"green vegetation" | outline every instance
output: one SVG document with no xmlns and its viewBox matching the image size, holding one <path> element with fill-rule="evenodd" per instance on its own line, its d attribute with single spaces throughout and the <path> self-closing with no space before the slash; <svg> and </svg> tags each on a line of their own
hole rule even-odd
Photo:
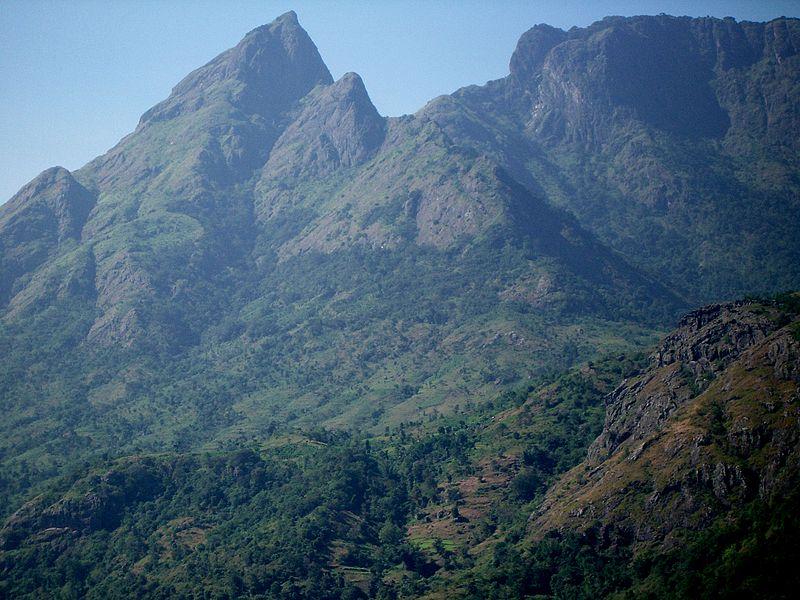
<svg viewBox="0 0 800 600">
<path fill-rule="evenodd" d="M 643 353 L 689 304 L 798 287 L 800 276 L 797 110 L 800 20 L 780 19 L 768 24 L 667 17 L 610 18 L 584 29 L 534 28 L 522 37 L 506 78 L 436 99 L 416 114 L 389 120 L 378 115 L 357 75 L 333 79 L 294 14 L 289 12 L 183 79 L 168 99 L 146 112 L 134 133 L 74 174 L 56 167 L 36 178 L 0 210 L 0 594 L 12 598 L 362 598 L 673 597 L 783 594 L 796 575 L 776 579 L 796 558 L 796 496 L 774 497 L 752 484 L 795 469 L 796 417 L 800 296 L 794 294 L 697 311 L 694 325 L 728 311 L 724 340 L 680 330 L 657 368 Z M 606 516 L 615 510 L 637 527 L 662 498 L 681 496 L 690 507 L 665 519 L 678 525 L 674 539 L 641 527 L 647 545 Z M 586 450 L 601 433 L 617 463 L 590 466 Z M 530 524 L 559 509 L 569 525 L 543 537 Z M 766 338 L 776 342 L 729 371 L 728 363 Z M 600 479 L 600 503 L 579 496 Z"/>
<path fill-rule="evenodd" d="M 97 313 L 75 296 L 58 299 L 28 320 L 9 322 L 0 329 L 0 344 L 8 349 L 0 366 L 0 394 L 7 417 L 2 423 L 2 511 L 7 515 L 36 485 L 91 456 L 169 449 L 186 451 L 224 440 L 245 440 L 262 436 L 278 423 L 366 428 L 377 431 L 435 413 L 451 413 L 456 404 L 480 404 L 500 390 L 518 387 L 529 377 L 565 368 L 605 350 L 618 351 L 655 340 L 651 327 L 628 324 L 629 315 L 645 315 L 635 304 L 624 307 L 595 293 L 593 302 L 579 303 L 578 280 L 564 277 L 562 284 L 577 289 L 571 300 L 538 310 L 518 301 L 500 299 L 501 293 L 529 271 L 530 258 L 522 248 L 476 245 L 450 269 L 455 255 L 408 244 L 398 251 L 377 253 L 361 249 L 329 255 L 311 254 L 278 264 L 253 281 L 238 279 L 236 290 L 220 273 L 178 304 L 164 297 L 129 303 L 137 315 L 130 327 L 141 326 L 148 335 L 130 349 L 120 345 L 99 349 L 83 341 Z M 164 254 L 159 269 L 180 274 L 187 266 Z"/>
<path fill-rule="evenodd" d="M 800 529 L 796 497 L 787 497 L 770 506 L 759 501 L 749 505 L 735 519 L 721 518 L 701 532 L 685 536 L 679 548 L 669 551 L 649 551 L 634 557 L 626 547 L 605 545 L 599 541 L 603 533 L 596 529 L 581 536 L 576 534 L 554 535 L 536 544 L 519 547 L 506 544 L 497 546 L 490 566 L 475 573 L 477 577 L 466 584 L 463 593 L 451 597 L 464 598 L 516 598 L 527 597 L 588 599 L 593 598 L 631 599 L 636 598 L 763 598 L 786 599 L 793 597 L 800 580 L 796 567 L 800 558 L 796 542 Z"/>
<path fill-rule="evenodd" d="M 200 586 L 210 598 L 250 595 L 268 598 L 390 597 L 414 595 L 436 587 L 437 572 L 454 573 L 475 566 L 467 550 L 477 541 L 460 537 L 408 538 L 405 530 L 439 503 L 463 503 L 446 484 L 481 473 L 483 461 L 501 456 L 518 456 L 516 471 L 536 474 L 545 483 L 573 464 L 602 426 L 602 394 L 632 363 L 607 358 L 588 372 L 549 377 L 518 392 L 503 394 L 488 406 L 412 426 L 401 426 L 389 434 L 368 438 L 319 430 L 302 433 L 279 429 L 265 442 L 238 449 L 212 451 L 196 454 L 158 454 L 101 461 L 80 474 L 63 477 L 2 530 L 4 550 L 0 556 L 1 592 L 16 597 L 50 595 L 68 597 L 163 597 L 195 597 Z M 531 498 L 520 498 L 512 484 L 513 471 L 501 486 L 492 508 L 471 521 L 482 539 L 494 539 L 521 525 L 522 508 Z M 551 411 L 544 411 L 539 393 L 546 393 Z M 457 510 L 442 522 L 461 519 Z"/>
<path fill-rule="evenodd" d="M 12 597 L 162 598 L 478 598 L 556 597 L 561 598 L 667 598 L 760 596 L 786 599 L 797 582 L 792 566 L 799 558 L 793 541 L 800 532 L 794 496 L 769 504 L 759 501 L 697 533 L 685 533 L 678 548 L 664 551 L 656 547 L 633 555 L 625 539 L 596 526 L 581 534 L 554 534 L 535 542 L 526 534 L 526 519 L 554 479 L 580 461 L 603 424 L 603 397 L 620 379 L 644 369 L 647 360 L 640 354 L 633 359 L 607 358 L 560 375 L 544 375 L 526 388 L 501 394 L 488 404 L 369 437 L 318 429 L 307 431 L 276 428 L 266 440 L 232 448 L 185 454 L 167 453 L 103 460 L 59 481 L 30 503 L 0 532 L 0 594 Z M 470 482 L 485 478 L 490 485 L 473 488 Z"/>
</svg>

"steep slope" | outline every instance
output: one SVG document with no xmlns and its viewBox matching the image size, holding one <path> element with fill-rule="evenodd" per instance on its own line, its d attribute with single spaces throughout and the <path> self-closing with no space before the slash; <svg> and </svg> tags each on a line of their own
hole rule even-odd
<svg viewBox="0 0 800 600">
<path fill-rule="evenodd" d="M 232 292 L 221 279 L 228 270 L 242 268 L 254 239 L 252 199 L 246 183 L 268 158 L 272 146 L 291 121 L 296 104 L 313 89 L 333 82 L 312 41 L 298 23 L 294 13 L 287 13 L 271 24 L 251 31 L 239 44 L 180 81 L 168 99 L 144 113 L 135 132 L 121 141 L 114 149 L 82 169 L 75 175 L 98 193 L 98 203 L 86 226 L 86 236 L 97 256 L 100 303 L 105 302 L 104 318 L 111 326 L 97 322 L 98 335 L 89 336 L 107 345 L 115 343 L 120 323 L 108 312 L 124 313 L 119 304 L 168 302 L 182 305 L 179 318 L 188 333 L 178 339 L 178 345 L 195 342 L 208 317 L 206 313 L 225 311 L 225 296 Z M 201 312 L 200 319 L 192 319 L 190 312 Z"/>
<path fill-rule="evenodd" d="M 467 574 L 452 575 L 449 595 L 468 598 L 492 596 L 649 597 L 655 598 L 738 597 L 790 598 L 796 585 L 798 518 L 798 395 L 800 387 L 800 307 L 797 294 L 783 296 L 776 302 L 751 301 L 709 306 L 687 315 L 650 358 L 650 365 L 632 372 L 606 399 L 606 423 L 584 461 L 559 478 L 543 497 L 535 501 L 527 523 L 507 531 L 485 552 L 490 555 Z M 533 465 L 553 464 L 546 450 L 525 450 Z M 512 411 L 502 418 L 513 427 Z"/>
<path fill-rule="evenodd" d="M 574 28 L 567 32 L 541 25 L 523 35 L 511 60 L 509 77 L 478 87 L 468 87 L 425 108 L 457 142 L 492 155 L 530 189 L 541 189 L 551 203 L 569 209 L 584 226 L 643 268 L 659 276 L 697 303 L 750 293 L 772 293 L 798 285 L 796 224 L 800 213 L 797 152 L 800 76 L 800 20 L 778 19 L 769 23 L 738 23 L 731 19 L 695 19 L 662 15 L 653 17 L 609 17 L 587 28 Z"/>
<path fill-rule="evenodd" d="M 656 542 L 674 545 L 687 530 L 705 528 L 717 517 L 754 499 L 770 504 L 795 489 L 800 468 L 798 452 L 798 384 L 800 380 L 800 324 L 795 316 L 791 322 L 775 308 L 755 303 L 709 306 L 686 316 L 653 356 L 651 368 L 628 380 L 609 396 L 605 428 L 589 450 L 588 458 L 552 490 L 530 527 L 539 535 L 554 527 L 580 529 L 601 523 L 607 536 L 631 540 L 635 543 Z"/>
<path fill-rule="evenodd" d="M 594 430 L 601 403 L 596 402 L 608 380 L 608 364 L 590 364 L 528 394 L 523 404 L 500 410 L 481 433 L 470 457 L 482 457 L 465 478 L 440 479 L 440 494 L 409 526 L 410 537 L 421 544 L 439 535 L 430 554 L 446 566 L 421 588 L 426 598 L 546 597 L 603 598 L 791 598 L 797 585 L 798 485 L 798 401 L 800 390 L 800 305 L 797 294 L 785 294 L 773 300 L 752 300 L 706 307 L 688 314 L 647 360 L 611 363 L 625 379 L 605 397 L 605 426 Z M 592 432 L 602 428 L 581 463 L 564 473 Z"/>
<path fill-rule="evenodd" d="M 16 229 L 3 238 L 5 295 L 0 342 L 6 350 L 0 371 L 0 395 L 6 413 L 0 450 L 8 508 L 34 486 L 78 459 L 95 453 L 194 448 L 221 441 L 261 435 L 279 421 L 378 428 L 475 401 L 552 367 L 564 367 L 605 347 L 618 348 L 646 341 L 683 303 L 676 295 L 597 240 L 570 215 L 549 205 L 543 195 L 524 186 L 498 160 L 460 145 L 428 114 L 386 120 L 377 113 L 359 76 L 349 73 L 335 82 L 293 12 L 285 14 L 185 78 L 165 101 L 145 113 L 135 131 L 73 175 L 59 171 L 58 178 L 70 183 L 61 203 L 71 207 L 63 227 L 53 220 L 39 247 L 16 246 Z M 51 187 L 34 182 L 1 211 L 4 224 L 18 212 L 53 204 Z M 56 242 L 59 226 L 67 232 L 68 243 Z"/>
<path fill-rule="evenodd" d="M 105 346 L 151 341 L 175 349 L 194 343 L 209 311 L 224 311 L 224 296 L 230 293 L 221 277 L 244 260 L 254 239 L 252 198 L 242 185 L 266 161 L 271 146 L 291 119 L 290 113 L 300 99 L 316 86 L 333 81 L 311 40 L 297 22 L 295 13 L 288 13 L 271 24 L 250 32 L 240 44 L 183 79 L 168 99 L 144 114 L 135 132 L 123 139 L 115 148 L 74 174 L 95 197 L 91 212 L 81 216 L 81 245 L 94 256 L 98 315 L 86 338 L 91 344 Z M 6 216 L 24 201 L 27 207 L 46 202 L 47 188 L 40 189 L 34 181 L 3 211 Z M 158 316 L 157 304 L 179 304 L 169 315 Z"/>
</svg>

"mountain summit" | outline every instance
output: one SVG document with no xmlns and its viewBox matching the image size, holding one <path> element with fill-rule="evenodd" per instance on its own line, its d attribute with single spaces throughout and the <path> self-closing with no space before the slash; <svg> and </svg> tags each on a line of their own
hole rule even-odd
<svg viewBox="0 0 800 600">
<path fill-rule="evenodd" d="M 62 169 L 46 171 L 0 209 L 0 347 L 7 348 L 0 369 L 4 473 L 12 473 L 24 455 L 37 455 L 37 472 L 6 494 L 9 507 L 34 484 L 51 476 L 57 460 L 73 461 L 110 447 L 123 451 L 196 448 L 269 430 L 273 422 L 381 429 L 485 400 L 550 370 L 652 338 L 691 302 L 800 284 L 796 225 L 800 211 L 795 140 L 782 133 L 797 125 L 798 21 L 785 18 L 768 24 L 666 17 L 613 18 L 567 32 L 539 25 L 521 38 L 507 78 L 438 98 L 414 115 L 387 119 L 377 112 L 360 77 L 352 72 L 335 81 L 292 12 L 248 33 L 240 43 L 186 77 L 117 146 L 72 174 Z"/>
<path fill-rule="evenodd" d="M 193 112 L 208 104 L 223 99 L 247 113 L 259 115 L 267 120 L 272 119 L 289 108 L 317 85 L 331 84 L 333 80 L 316 47 L 306 32 L 299 24 L 295 13 L 291 10 L 275 20 L 248 33 L 237 46 L 224 52 L 206 65 L 190 74 L 175 86 L 170 97 L 145 113 L 140 120 L 139 129 L 151 122 L 168 119 Z"/>
</svg>

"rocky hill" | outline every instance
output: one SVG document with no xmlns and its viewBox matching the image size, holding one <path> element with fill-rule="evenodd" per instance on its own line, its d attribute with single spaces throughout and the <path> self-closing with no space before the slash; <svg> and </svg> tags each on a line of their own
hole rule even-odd
<svg viewBox="0 0 800 600">
<path fill-rule="evenodd" d="M 552 490 L 530 527 L 541 533 L 553 527 L 579 528 L 603 523 L 608 532 L 642 543 L 654 541 L 680 542 L 672 539 L 679 533 L 708 526 L 719 515 L 755 499 L 769 503 L 795 490 L 800 466 L 798 462 L 798 384 L 800 380 L 800 326 L 797 320 L 785 323 L 779 310 L 749 303 L 710 306 L 687 315 L 652 357 L 652 367 L 627 380 L 608 397 L 606 423 L 602 433 L 589 449 L 589 457 Z"/>
</svg>

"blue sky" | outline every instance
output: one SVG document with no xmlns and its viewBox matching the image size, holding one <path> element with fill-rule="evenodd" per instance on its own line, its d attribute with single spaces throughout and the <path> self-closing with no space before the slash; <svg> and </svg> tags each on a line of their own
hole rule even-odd
<svg viewBox="0 0 800 600">
<path fill-rule="evenodd" d="M 389 1 L 296 1 L 112 0 L 1 0 L 0 5 L 0 149 L 0 204 L 46 167 L 58 165 L 74 170 L 105 151 L 134 128 L 141 113 L 168 95 L 171 87 L 189 72 L 236 43 L 248 31 L 293 8 L 318 47 L 335 78 L 350 70 L 360 73 L 380 113 L 393 116 L 416 111 L 431 98 L 469 84 L 480 83 L 506 75 L 511 54 L 521 33 L 541 21 L 563 28 L 586 25 L 609 14 L 674 14 L 732 16 L 740 20 L 766 20 L 780 16 L 800 16 L 798 0 L 663 0 L 659 1 L 587 0 L 531 0 Z"/>
</svg>

